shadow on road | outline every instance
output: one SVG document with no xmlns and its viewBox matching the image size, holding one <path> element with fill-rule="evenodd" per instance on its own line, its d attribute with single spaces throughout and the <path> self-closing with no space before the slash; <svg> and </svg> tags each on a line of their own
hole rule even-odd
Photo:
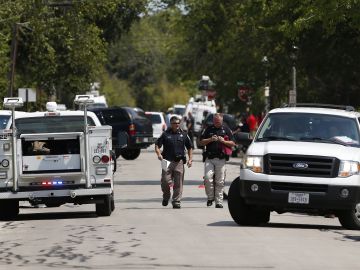
<svg viewBox="0 0 360 270">
<path fill-rule="evenodd" d="M 115 203 L 121 203 L 125 202 L 128 203 L 132 203 L 155 202 L 159 202 L 160 205 L 162 201 L 162 199 L 159 194 L 159 197 L 155 198 L 134 199 L 115 199 Z M 204 197 L 185 197 L 183 198 L 182 198 L 181 202 L 204 202 L 204 206 L 206 202 L 206 198 Z M 169 202 L 170 205 L 171 201 L 171 199 Z"/>
<path fill-rule="evenodd" d="M 338 232 L 334 232 L 338 234 L 343 238 L 340 240 L 345 241 L 360 242 L 360 235 L 351 235 L 344 232 L 346 231 L 336 231 Z"/>
<path fill-rule="evenodd" d="M 248 227 L 248 228 L 252 227 L 273 228 L 277 228 L 296 229 L 315 229 L 323 231 L 334 230 L 345 230 L 340 226 L 327 225 L 307 224 L 301 224 L 281 223 L 270 223 L 257 226 L 241 226 L 237 225 L 234 221 L 221 221 L 219 222 L 211 223 L 206 226 L 216 226 L 223 227 L 221 226 L 238 227 Z"/>
<path fill-rule="evenodd" d="M 23 213 L 18 215 L 17 217 L 9 219 L 3 219 L 0 221 L 15 221 L 36 220 L 46 220 L 65 219 L 69 219 L 90 218 L 96 218 L 98 217 L 94 211 L 84 211 L 80 212 L 70 212 L 38 213 Z"/>
<path fill-rule="evenodd" d="M 114 185 L 121 186 L 125 186 L 136 185 L 134 186 L 143 185 L 156 185 L 160 186 L 160 179 L 152 180 L 144 180 L 140 179 L 138 180 L 122 180 L 116 181 L 115 180 Z M 203 180 L 201 179 L 197 180 L 185 180 L 184 182 L 184 186 L 199 185 L 203 185 Z M 231 182 L 232 181 L 227 181 L 225 184 L 225 186 L 230 186 Z"/>
</svg>

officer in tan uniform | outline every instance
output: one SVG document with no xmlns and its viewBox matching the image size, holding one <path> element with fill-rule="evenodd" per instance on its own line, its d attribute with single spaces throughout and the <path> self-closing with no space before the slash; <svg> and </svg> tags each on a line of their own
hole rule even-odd
<svg viewBox="0 0 360 270">
<path fill-rule="evenodd" d="M 226 126 L 223 125 L 223 116 L 218 113 L 213 116 L 213 125 L 206 128 L 201 136 L 200 144 L 206 147 L 205 156 L 205 171 L 204 175 L 205 189 L 207 197 L 207 206 L 211 206 L 215 199 L 216 208 L 223 208 L 223 195 L 225 180 L 226 169 L 225 164 L 229 157 L 224 149 L 225 147 L 230 148 L 236 145 L 235 144 L 231 130 Z"/>
<path fill-rule="evenodd" d="M 181 130 L 179 126 L 181 121 L 174 115 L 170 120 L 171 127 L 164 131 L 155 144 L 155 151 L 158 157 L 158 159 L 162 161 L 164 159 L 171 162 L 170 163 L 167 168 L 162 170 L 161 181 L 161 186 L 163 194 L 162 206 L 167 206 L 171 195 L 169 184 L 174 183 L 172 201 L 173 208 L 181 208 L 181 204 L 180 202 L 182 197 L 184 174 L 184 164 L 187 164 L 190 168 L 192 164 L 192 153 L 193 145 L 187 133 Z M 185 149 L 187 149 L 188 160 L 186 163 Z M 163 152 L 159 151 L 163 145 Z"/>
</svg>

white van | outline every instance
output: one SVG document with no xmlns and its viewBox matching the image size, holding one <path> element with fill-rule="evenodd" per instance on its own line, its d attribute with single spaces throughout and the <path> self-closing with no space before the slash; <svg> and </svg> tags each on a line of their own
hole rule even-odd
<svg viewBox="0 0 360 270">
<path fill-rule="evenodd" d="M 87 111 L 87 118 L 83 111 L 57 111 L 55 102 L 49 102 L 47 107 L 48 111 L 42 112 L 35 112 L 19 114 L 15 113 L 16 128 L 12 127 L 11 133 L 8 129 L 0 131 L 0 192 L 0 219 L 15 218 L 19 212 L 19 201 L 28 201 L 33 204 L 44 204 L 49 207 L 58 207 L 65 203 L 84 204 L 95 204 L 96 213 L 100 216 L 110 216 L 115 207 L 113 193 L 113 174 L 116 169 L 116 165 L 112 151 L 111 126 L 102 126 L 95 114 Z M 21 98 L 5 98 L 4 104 L 21 107 L 22 103 Z M 78 103 L 89 101 L 91 96 L 78 95 L 74 101 Z"/>
<path fill-rule="evenodd" d="M 195 98 L 190 98 L 189 102 L 187 105 L 183 119 L 182 126 L 183 129 L 186 129 L 186 120 L 189 112 L 191 112 L 193 117 L 194 117 L 194 134 L 195 136 L 199 136 L 199 134 L 202 129 L 202 124 L 208 114 L 215 113 L 217 112 L 216 105 L 214 100 L 209 100 L 208 101 L 206 97 L 198 96 Z"/>
</svg>

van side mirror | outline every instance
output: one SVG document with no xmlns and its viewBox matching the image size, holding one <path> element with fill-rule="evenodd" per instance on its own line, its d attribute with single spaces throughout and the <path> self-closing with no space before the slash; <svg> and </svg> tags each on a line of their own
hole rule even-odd
<svg viewBox="0 0 360 270">
<path fill-rule="evenodd" d="M 238 132 L 234 134 L 233 134 L 235 142 L 238 144 L 244 145 L 245 146 L 249 146 L 251 144 L 252 140 L 249 133 L 245 132 Z"/>
</svg>

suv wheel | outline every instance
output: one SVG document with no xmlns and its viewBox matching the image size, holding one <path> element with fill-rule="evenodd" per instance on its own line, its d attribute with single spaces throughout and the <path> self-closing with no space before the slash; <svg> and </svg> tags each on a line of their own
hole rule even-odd
<svg viewBox="0 0 360 270">
<path fill-rule="evenodd" d="M 258 225 L 262 223 L 266 223 L 269 222 L 270 216 L 270 211 L 268 210 L 258 209 L 255 207 L 246 204 L 244 200 L 240 194 L 240 179 L 238 176 L 232 183 L 229 189 L 228 198 L 228 205 L 229 211 L 233 219 L 237 224 L 242 225 Z"/>
<path fill-rule="evenodd" d="M 141 149 L 124 149 L 121 151 L 121 155 L 124 159 L 129 160 L 134 160 L 140 155 Z"/>
<path fill-rule="evenodd" d="M 339 221 L 344 228 L 354 230 L 360 230 L 360 202 L 353 208 L 355 209 L 343 211 L 338 215 Z"/>
<path fill-rule="evenodd" d="M 111 198 L 113 196 L 109 195 L 105 195 L 103 198 L 103 202 L 101 203 L 96 203 L 96 214 L 99 216 L 110 216 L 112 212 L 112 208 L 111 203 L 112 205 Z"/>
</svg>

